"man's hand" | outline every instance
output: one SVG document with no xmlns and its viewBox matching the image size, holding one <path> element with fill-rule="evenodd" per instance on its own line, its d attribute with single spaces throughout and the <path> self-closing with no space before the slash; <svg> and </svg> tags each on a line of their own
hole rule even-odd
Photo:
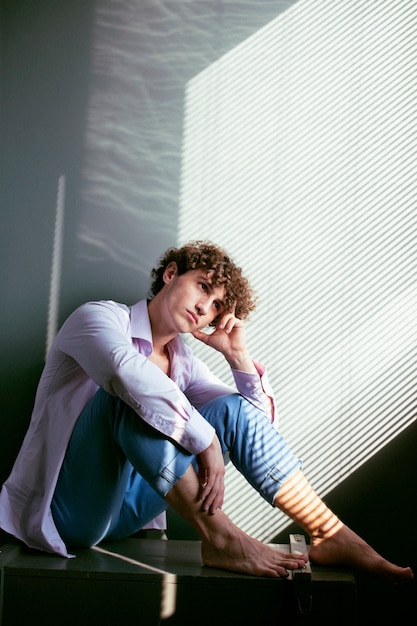
<svg viewBox="0 0 417 626">
<path fill-rule="evenodd" d="M 247 350 L 245 327 L 243 321 L 235 317 L 233 311 L 222 315 L 219 320 L 216 327 L 213 332 L 207 333 L 199 330 L 192 333 L 195 338 L 199 340 L 222 353 L 232 368 L 243 371 L 250 372 L 256 372 Z"/>
<path fill-rule="evenodd" d="M 203 502 L 203 509 L 213 515 L 222 507 L 224 499 L 224 483 L 225 469 L 223 457 L 220 444 L 217 435 L 214 435 L 213 441 L 208 448 L 207 448 L 196 457 L 198 465 L 198 476 L 201 487 L 200 492 L 200 497 Z"/>
</svg>

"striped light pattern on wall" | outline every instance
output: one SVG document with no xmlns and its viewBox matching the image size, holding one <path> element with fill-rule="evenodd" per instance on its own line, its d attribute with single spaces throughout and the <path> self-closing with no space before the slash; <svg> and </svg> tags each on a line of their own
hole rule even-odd
<svg viewBox="0 0 417 626">
<path fill-rule="evenodd" d="M 417 5 L 413 0 L 340 2 L 302 0 L 191 80 L 186 90 L 179 242 L 205 237 L 223 245 L 242 266 L 259 294 L 259 306 L 248 325 L 250 353 L 267 365 L 280 413 L 281 431 L 302 459 L 307 476 L 323 497 L 416 419 L 417 309 L 417 187 L 416 183 L 417 123 Z M 286 517 L 269 508 L 233 468 L 228 467 L 225 510 L 240 527 L 261 540 L 270 540 L 289 523 Z M 223 359 L 192 339 L 193 348 L 226 380 L 231 380 Z"/>
</svg>

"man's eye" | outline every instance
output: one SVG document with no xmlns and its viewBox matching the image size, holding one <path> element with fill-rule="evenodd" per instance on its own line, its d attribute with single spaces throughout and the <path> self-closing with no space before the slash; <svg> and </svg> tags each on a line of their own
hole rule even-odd
<svg viewBox="0 0 417 626">
<path fill-rule="evenodd" d="M 201 286 L 204 291 L 207 291 L 208 289 L 207 285 L 204 283 L 200 283 Z"/>
</svg>

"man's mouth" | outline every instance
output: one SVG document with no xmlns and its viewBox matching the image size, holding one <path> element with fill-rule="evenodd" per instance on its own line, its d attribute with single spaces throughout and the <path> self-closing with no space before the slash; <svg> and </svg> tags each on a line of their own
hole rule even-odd
<svg viewBox="0 0 417 626">
<path fill-rule="evenodd" d="M 197 324 L 198 320 L 197 316 L 192 312 L 188 310 L 187 311 L 188 315 L 192 318 L 195 323 Z"/>
</svg>

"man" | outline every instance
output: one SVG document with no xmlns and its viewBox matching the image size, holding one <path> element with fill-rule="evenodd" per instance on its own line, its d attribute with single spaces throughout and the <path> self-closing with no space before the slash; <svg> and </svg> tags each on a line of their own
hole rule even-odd
<svg viewBox="0 0 417 626">
<path fill-rule="evenodd" d="M 170 505 L 199 532 L 202 543 L 202 561 L 207 565 L 260 576 L 288 576 L 288 570 L 303 566 L 308 555 L 284 554 L 244 534 L 221 510 L 224 494 L 224 455 L 227 451 L 235 466 L 270 504 L 281 509 L 305 529 L 311 537 L 310 560 L 322 564 L 346 564 L 396 582 L 411 579 L 412 571 L 387 562 L 338 519 L 319 498 L 302 473 L 300 465 L 277 430 L 273 396 L 269 388 L 265 368 L 251 359 L 246 346 L 244 320 L 254 306 L 251 288 L 241 272 L 224 251 L 210 243 L 196 242 L 168 250 L 153 273 L 152 298 L 129 307 L 109 301 L 89 303 L 76 310 L 63 325 L 50 351 L 39 384 L 31 423 L 14 467 L 0 494 L 0 526 L 32 547 L 68 556 L 67 548 L 94 545 L 101 541 L 125 538 L 152 522 Z M 238 391 L 220 382 L 180 339 L 186 332 L 223 354 L 232 369 Z M 202 332 L 206 326 L 214 327 L 211 333 Z"/>
</svg>

